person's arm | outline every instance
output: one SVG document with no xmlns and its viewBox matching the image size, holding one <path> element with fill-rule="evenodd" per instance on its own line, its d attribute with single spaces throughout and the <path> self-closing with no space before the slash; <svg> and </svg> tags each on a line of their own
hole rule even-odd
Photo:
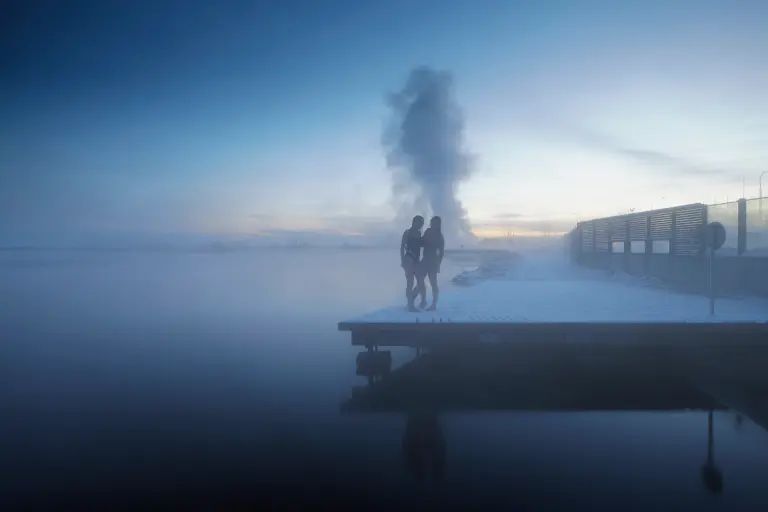
<svg viewBox="0 0 768 512">
<path fill-rule="evenodd" d="M 405 249 L 408 231 L 406 230 L 403 234 L 401 240 L 400 252 L 401 266 L 404 266 Z"/>
<path fill-rule="evenodd" d="M 444 249 L 445 243 L 444 238 L 442 234 L 440 234 L 439 241 L 438 250 L 439 248 L 438 269 L 438 273 L 439 273 L 444 254 Z"/>
</svg>

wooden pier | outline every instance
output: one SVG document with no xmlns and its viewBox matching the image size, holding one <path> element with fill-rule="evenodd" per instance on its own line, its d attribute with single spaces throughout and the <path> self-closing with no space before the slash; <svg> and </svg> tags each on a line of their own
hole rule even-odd
<svg viewBox="0 0 768 512">
<path fill-rule="evenodd" d="M 658 361 L 641 361 L 624 358 L 583 359 L 579 365 L 569 365 L 552 358 L 512 358 L 488 351 L 483 354 L 451 351 L 439 351 L 421 356 L 381 379 L 355 389 L 351 397 L 341 405 L 344 412 L 396 412 L 437 414 L 442 412 L 484 410 L 555 411 L 630 411 L 721 410 L 727 407 L 696 386 L 680 368 Z"/>
<path fill-rule="evenodd" d="M 732 351 L 724 357 L 715 356 L 670 358 L 662 356 L 639 358 L 616 352 L 576 352 L 577 357 L 561 358 L 551 352 L 525 353 L 508 349 L 515 347 L 486 346 L 479 349 L 448 349 L 425 353 L 395 370 L 380 374 L 375 367 L 367 385 L 354 388 L 350 397 L 341 404 L 341 411 L 349 413 L 400 413 L 435 416 L 446 412 L 475 411 L 579 412 L 594 411 L 703 411 L 732 410 L 768 432 L 768 377 L 762 369 L 765 354 L 747 350 L 740 352 Z M 366 374 L 365 369 L 358 368 L 358 374 Z"/>
<path fill-rule="evenodd" d="M 671 292 L 661 289 L 621 282 L 580 279 L 567 280 L 505 280 L 484 282 L 468 289 L 452 290 L 444 295 L 437 312 L 409 312 L 402 306 L 387 308 L 340 322 L 338 328 L 351 334 L 352 345 L 370 348 L 407 346 L 428 348 L 483 343 L 547 344 L 553 348 L 570 345 L 665 346 L 745 346 L 768 345 L 768 299 L 718 298 L 715 315 L 709 315 L 709 303 L 706 297 Z"/>
</svg>

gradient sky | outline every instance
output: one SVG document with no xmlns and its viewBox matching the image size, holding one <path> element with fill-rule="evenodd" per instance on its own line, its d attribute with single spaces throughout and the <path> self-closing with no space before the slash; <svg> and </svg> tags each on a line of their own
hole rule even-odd
<svg viewBox="0 0 768 512">
<path fill-rule="evenodd" d="M 350 233 L 379 229 L 391 222 L 391 180 L 379 141 L 387 113 L 383 96 L 400 88 L 412 67 L 426 65 L 453 72 L 458 99 L 466 114 L 467 146 L 477 157 L 477 172 L 458 192 L 478 233 L 553 229 L 592 217 L 681 203 L 722 201 L 740 196 L 744 177 L 746 196 L 757 196 L 757 178 L 768 165 L 768 2 L 732 0 L 558 1 L 517 2 L 510 0 L 360 2 L 351 0 L 305 1 L 22 1 L 0 3 L 0 233 L 9 241 L 74 233 L 169 232 L 253 234 L 276 229 L 327 230 Z"/>
</svg>

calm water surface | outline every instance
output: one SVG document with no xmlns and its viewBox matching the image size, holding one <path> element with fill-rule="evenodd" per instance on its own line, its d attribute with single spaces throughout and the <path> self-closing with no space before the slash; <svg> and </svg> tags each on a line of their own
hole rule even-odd
<svg viewBox="0 0 768 512">
<path fill-rule="evenodd" d="M 582 413 L 528 412 L 451 413 L 439 417 L 447 449 L 443 479 L 424 488 L 408 472 L 401 446 L 407 418 L 400 414 L 343 415 L 338 406 L 363 379 L 354 375 L 357 350 L 350 346 L 348 334 L 336 332 L 337 321 L 402 301 L 403 281 L 395 251 L 266 250 L 223 254 L 20 252 L 0 254 L 1 402 L 3 408 L 0 463 L 12 496 L 84 489 L 91 493 L 143 489 L 162 491 L 173 485 L 205 485 L 219 480 L 242 486 L 294 481 L 297 490 L 307 477 L 377 492 L 396 493 L 415 492 L 436 497 L 460 492 L 478 506 L 488 506 L 500 499 L 523 501 L 565 495 L 573 506 L 598 499 L 643 509 L 690 506 L 698 510 L 768 510 L 768 433 L 748 420 L 738 424 L 732 411 L 714 413 L 715 457 L 726 484 L 717 497 L 704 489 L 700 473 L 707 456 L 707 412 L 586 412 Z M 445 281 L 462 270 L 461 264 L 446 262 L 442 276 Z M 394 353 L 396 364 L 409 360 L 414 352 L 404 349 Z"/>
</svg>

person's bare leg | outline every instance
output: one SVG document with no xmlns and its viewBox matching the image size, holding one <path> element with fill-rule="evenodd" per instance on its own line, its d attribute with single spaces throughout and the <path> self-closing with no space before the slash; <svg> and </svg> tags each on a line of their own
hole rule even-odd
<svg viewBox="0 0 768 512">
<path fill-rule="evenodd" d="M 411 300 L 415 300 L 419 296 L 420 292 L 419 279 L 418 275 L 414 272 L 413 284 L 412 289 L 411 287 L 410 294 Z"/>
<path fill-rule="evenodd" d="M 436 270 L 430 270 L 428 273 L 428 277 L 430 285 L 432 292 L 432 298 L 433 298 L 431 306 L 429 308 L 430 312 L 436 310 L 438 300 L 439 296 L 439 289 Z"/>
<path fill-rule="evenodd" d="M 415 277 L 414 282 L 416 283 L 411 291 L 412 300 L 415 302 L 416 298 L 418 298 L 421 294 L 421 287 L 419 283 L 418 277 Z"/>
<path fill-rule="evenodd" d="M 425 273 L 420 269 L 417 275 L 417 283 L 414 298 L 415 301 L 416 296 L 421 295 L 421 299 L 419 307 L 423 309 L 427 306 L 426 291 L 426 285 L 425 281 L 426 277 Z"/>
<path fill-rule="evenodd" d="M 414 271 L 412 262 L 406 261 L 404 268 L 406 279 L 406 290 L 407 306 L 410 311 L 415 311 L 416 309 L 413 303 L 415 298 L 414 293 L 414 283 L 416 276 Z"/>
<path fill-rule="evenodd" d="M 421 294 L 422 297 L 420 304 L 420 308 L 424 309 L 426 300 L 426 287 L 424 283 L 425 276 L 421 268 L 417 265 L 415 268 L 414 274 L 415 284 L 411 292 L 412 302 Z"/>
<path fill-rule="evenodd" d="M 414 281 L 416 280 L 416 276 L 412 273 L 407 277 L 407 285 L 406 294 L 408 302 L 408 310 L 414 312 L 419 311 L 414 305 L 414 301 L 416 297 L 416 293 L 414 291 Z"/>
</svg>

